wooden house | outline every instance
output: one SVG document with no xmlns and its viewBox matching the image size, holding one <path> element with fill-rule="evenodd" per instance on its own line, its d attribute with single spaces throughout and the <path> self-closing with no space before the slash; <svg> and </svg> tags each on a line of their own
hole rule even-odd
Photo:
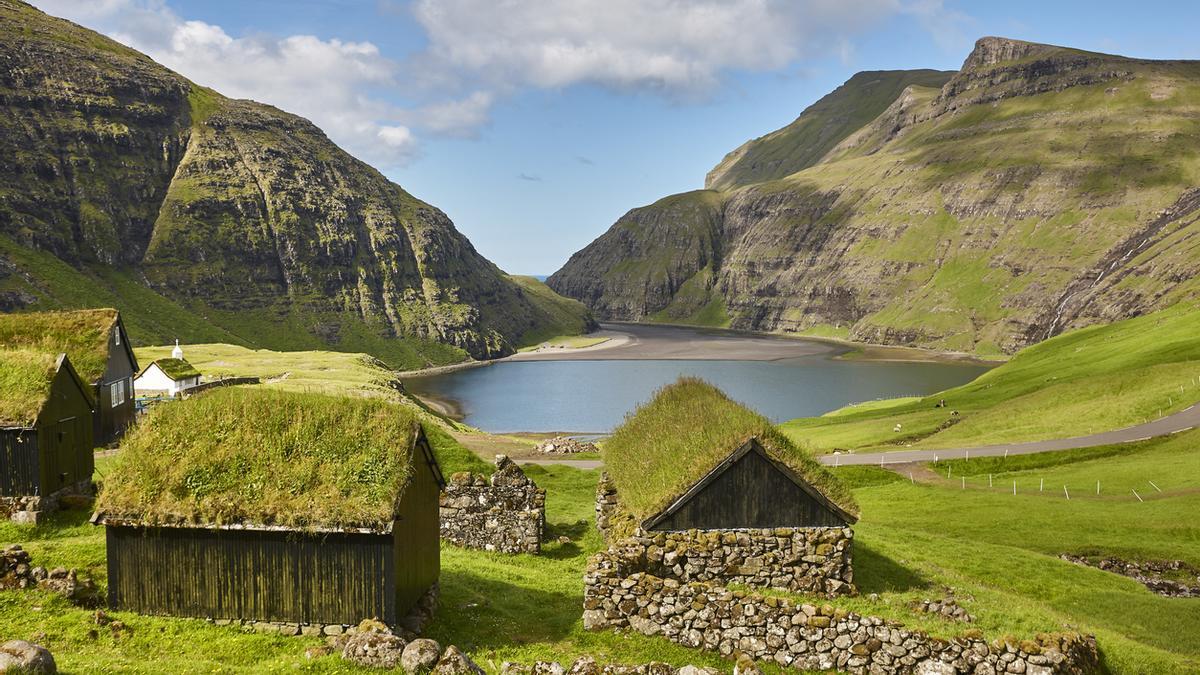
<svg viewBox="0 0 1200 675">
<path fill-rule="evenodd" d="M 605 466 L 615 485 L 621 506 L 645 531 L 663 531 L 783 528 L 843 527 L 857 522 L 857 507 L 850 492 L 835 476 L 782 435 L 769 420 L 731 400 L 714 387 L 697 380 L 686 379 L 659 392 L 656 397 L 629 417 L 604 446 Z"/>
<path fill-rule="evenodd" d="M 88 388 L 79 377 L 67 356 L 27 349 L 0 348 L 0 422 L 0 515 L 23 521 L 36 522 L 42 514 L 57 508 L 57 497 L 65 493 L 82 492 L 90 493 L 90 483 L 94 467 L 92 430 L 92 404 Z"/>
<path fill-rule="evenodd" d="M 445 481 L 419 422 L 409 409 L 377 399 L 336 397 L 233 386 L 150 411 L 123 443 L 120 459 L 104 483 L 92 522 L 106 526 L 109 604 L 113 609 L 155 614 L 310 625 L 351 625 L 372 617 L 393 626 L 404 618 L 439 579 L 439 493 Z"/>
<path fill-rule="evenodd" d="M 168 396 L 174 396 L 200 384 L 201 373 L 185 360 L 176 358 L 162 358 L 152 362 L 134 378 L 134 389 L 138 396 L 149 394 L 164 394 Z"/>
<path fill-rule="evenodd" d="M 47 352 L 68 354 L 80 377 L 89 387 L 94 409 L 93 435 L 96 445 L 106 445 L 118 439 L 135 418 L 133 378 L 138 371 L 137 361 L 119 313 L 116 309 L 92 309 L 86 310 L 55 312 L 0 314 L 0 346 L 27 347 Z"/>
</svg>

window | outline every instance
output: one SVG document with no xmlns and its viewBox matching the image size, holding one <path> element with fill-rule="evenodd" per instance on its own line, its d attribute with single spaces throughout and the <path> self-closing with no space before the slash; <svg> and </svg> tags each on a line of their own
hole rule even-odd
<svg viewBox="0 0 1200 675">
<path fill-rule="evenodd" d="M 117 328 L 114 330 L 115 338 L 115 345 L 119 346 L 121 343 L 120 330 L 121 329 Z"/>
<path fill-rule="evenodd" d="M 116 407 L 126 402 L 126 382 L 124 379 L 110 384 L 110 392 L 111 406 Z"/>
</svg>

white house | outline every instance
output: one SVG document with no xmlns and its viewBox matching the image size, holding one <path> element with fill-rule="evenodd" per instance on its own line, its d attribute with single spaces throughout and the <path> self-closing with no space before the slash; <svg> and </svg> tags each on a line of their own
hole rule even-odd
<svg viewBox="0 0 1200 675">
<path fill-rule="evenodd" d="M 171 358 L 158 359 L 149 364 L 134 380 L 134 387 L 137 395 L 158 394 L 175 395 L 200 383 L 201 374 L 192 365 L 182 358 L 184 354 L 177 341 Z"/>
</svg>

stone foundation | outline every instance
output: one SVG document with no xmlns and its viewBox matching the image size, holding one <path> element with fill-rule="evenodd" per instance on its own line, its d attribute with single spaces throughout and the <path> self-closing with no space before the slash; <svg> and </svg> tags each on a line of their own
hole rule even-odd
<svg viewBox="0 0 1200 675">
<path fill-rule="evenodd" d="M 851 556 L 853 532 L 849 527 L 839 528 L 796 528 L 721 530 L 694 530 L 671 532 L 637 532 L 634 536 L 613 545 L 617 555 L 627 566 L 652 575 L 684 582 L 716 582 L 723 585 L 738 584 L 756 588 L 770 588 L 832 597 L 855 594 Z"/>
<path fill-rule="evenodd" d="M 526 476 L 519 466 L 501 454 L 496 460 L 496 470 L 490 478 L 466 472 L 454 474 L 440 497 L 440 534 L 442 539 L 463 547 L 514 554 L 519 553 L 539 553 L 544 527 L 545 492 Z"/>
<path fill-rule="evenodd" d="M 7 518 L 17 523 L 35 525 L 44 521 L 47 516 L 60 508 L 62 498 L 73 495 L 85 496 L 89 497 L 93 495 L 93 484 L 89 479 L 59 490 L 49 495 L 41 496 L 0 496 L 0 518 Z"/>
<path fill-rule="evenodd" d="M 631 568 L 611 551 L 592 557 L 585 575 L 584 623 L 585 629 L 625 628 L 647 635 L 658 635 L 682 645 L 717 652 L 730 659 L 747 658 L 802 670 L 838 670 L 856 673 L 971 673 L 975 674 L 1024 673 L 1028 675 L 1075 674 L 1098 672 L 1099 660 L 1094 637 L 1076 634 L 1040 635 L 1034 640 L 1003 639 L 988 643 L 977 630 L 947 641 L 875 617 L 865 617 L 826 605 L 820 607 L 779 598 L 732 591 L 714 584 L 663 579 Z"/>
</svg>

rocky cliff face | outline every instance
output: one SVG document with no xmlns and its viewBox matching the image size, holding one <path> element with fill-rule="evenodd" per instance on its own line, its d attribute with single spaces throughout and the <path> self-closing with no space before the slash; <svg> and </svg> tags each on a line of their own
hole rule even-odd
<svg viewBox="0 0 1200 675">
<path fill-rule="evenodd" d="M 396 338 L 442 343 L 480 359 L 508 354 L 523 335 L 544 331 L 551 319 L 540 304 L 476 251 L 441 211 L 413 197 L 370 167 L 345 153 L 308 121 L 266 105 L 224 98 L 101 36 L 12 0 L 0 0 L 0 153 L 8 159 L 0 168 L 0 234 L 23 249 L 44 251 L 80 270 L 104 266 L 128 271 L 156 293 L 194 309 L 222 316 L 232 333 L 265 333 L 256 327 L 286 324 L 336 348 L 351 336 L 354 344 Z M 272 347 L 272 335 L 243 335 L 258 344 Z M 237 316 L 254 317 L 256 324 L 239 326 Z"/>
<path fill-rule="evenodd" d="M 909 83 L 870 120 L 838 137 L 817 161 L 786 176 L 742 183 L 717 180 L 722 189 L 704 193 L 710 207 L 703 219 L 654 205 L 633 211 L 549 279 L 550 286 L 591 306 L 602 316 L 680 321 L 761 330 L 831 334 L 860 340 L 993 354 L 1009 352 L 1069 328 L 1136 315 L 1200 293 L 1196 186 L 1200 172 L 1200 63 L 1142 61 L 997 38 L 984 38 L 957 73 L 938 88 Z M 713 232 L 716 265 L 696 267 L 693 254 L 676 255 L 680 241 L 646 236 L 637 223 L 654 221 L 660 230 Z M 771 155 L 771 134 L 758 141 L 757 155 Z M 685 280 L 678 276 L 692 268 L 700 270 Z"/>
</svg>

